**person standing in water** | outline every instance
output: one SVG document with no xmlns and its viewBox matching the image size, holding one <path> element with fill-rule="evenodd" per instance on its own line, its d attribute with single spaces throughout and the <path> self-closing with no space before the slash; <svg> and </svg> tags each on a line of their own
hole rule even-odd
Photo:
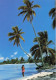
<svg viewBox="0 0 56 80">
<path fill-rule="evenodd" d="M 23 64 L 22 67 L 22 74 L 24 78 L 24 75 L 25 69 Z"/>
</svg>

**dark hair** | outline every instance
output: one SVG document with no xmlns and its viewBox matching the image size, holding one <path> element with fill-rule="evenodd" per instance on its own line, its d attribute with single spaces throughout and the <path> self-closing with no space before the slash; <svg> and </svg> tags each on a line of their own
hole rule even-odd
<svg viewBox="0 0 56 80">
<path fill-rule="evenodd" d="M 23 64 L 22 67 L 24 66 Z"/>
</svg>

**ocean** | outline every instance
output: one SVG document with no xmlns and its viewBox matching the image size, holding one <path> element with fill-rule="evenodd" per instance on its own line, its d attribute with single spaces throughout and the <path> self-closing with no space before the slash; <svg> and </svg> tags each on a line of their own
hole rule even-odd
<svg viewBox="0 0 56 80">
<path fill-rule="evenodd" d="M 33 63 L 25 63 L 25 64 L 10 64 L 0 65 L 0 80 L 22 80 L 23 79 L 21 67 L 22 67 L 22 65 L 26 66 L 25 67 L 25 74 L 24 78 L 31 75 L 38 73 L 38 71 L 36 69 L 36 65 Z"/>
</svg>

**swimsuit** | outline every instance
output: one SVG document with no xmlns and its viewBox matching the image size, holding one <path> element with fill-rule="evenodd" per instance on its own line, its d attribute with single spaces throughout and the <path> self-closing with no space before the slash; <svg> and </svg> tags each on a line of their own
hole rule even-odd
<svg viewBox="0 0 56 80">
<path fill-rule="evenodd" d="M 25 72 L 24 66 L 22 69 L 22 72 Z"/>
</svg>

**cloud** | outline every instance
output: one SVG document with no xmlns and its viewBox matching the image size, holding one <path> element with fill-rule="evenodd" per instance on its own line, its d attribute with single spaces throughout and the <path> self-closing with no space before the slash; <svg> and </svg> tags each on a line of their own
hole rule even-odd
<svg viewBox="0 0 56 80">
<path fill-rule="evenodd" d="M 12 58 L 16 57 L 14 56 L 17 55 L 17 52 L 13 52 L 15 53 L 12 55 L 11 54 L 11 58 Z"/>
<path fill-rule="evenodd" d="M 15 52 L 14 55 L 17 55 L 17 52 Z"/>
<path fill-rule="evenodd" d="M 4 60 L 4 57 L 0 57 L 0 60 Z"/>
<path fill-rule="evenodd" d="M 28 55 L 26 53 L 24 53 L 27 57 L 33 57 L 31 56 L 31 53 L 28 53 Z M 29 56 L 28 55 L 29 55 Z"/>
<path fill-rule="evenodd" d="M 24 53 L 26 55 L 23 58 L 25 59 L 28 59 L 29 58 L 29 56 L 31 57 L 33 57 L 31 56 L 31 53 L 28 53 L 26 54 L 26 53 Z M 27 54 L 29 54 L 27 55 Z M 28 55 L 30 55 L 28 56 Z"/>
<path fill-rule="evenodd" d="M 5 60 L 7 61 L 9 58 L 7 56 Z"/>
<path fill-rule="evenodd" d="M 14 57 L 14 55 L 11 55 L 11 57 Z"/>
</svg>

